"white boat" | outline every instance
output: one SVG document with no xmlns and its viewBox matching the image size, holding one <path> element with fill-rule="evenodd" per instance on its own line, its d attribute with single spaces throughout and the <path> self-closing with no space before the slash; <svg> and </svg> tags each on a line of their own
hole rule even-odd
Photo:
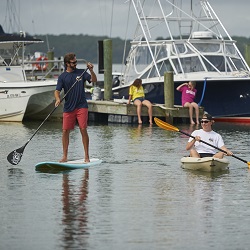
<svg viewBox="0 0 250 250">
<path fill-rule="evenodd" d="M 57 78 L 48 78 L 48 75 L 51 75 L 53 71 L 53 64 L 50 69 L 45 71 L 41 70 L 27 70 L 26 63 L 28 64 L 32 63 L 25 60 L 24 54 L 26 46 L 31 44 L 44 42 L 39 39 L 35 39 L 22 33 L 19 35 L 8 34 L 4 33 L 2 27 L 0 27 L 0 121 L 15 121 L 19 122 L 23 120 L 23 118 L 30 118 L 35 119 L 37 114 L 41 115 L 44 110 L 54 102 L 54 92 L 57 81 Z M 43 63 L 47 66 L 48 63 L 53 62 L 49 60 Z M 58 76 L 61 72 L 57 73 Z"/>
<path fill-rule="evenodd" d="M 120 85 L 113 88 L 113 98 L 119 99 L 123 97 L 128 98 L 128 88 L 136 78 L 141 78 L 146 93 L 146 98 L 150 100 L 154 103 L 164 103 L 164 73 L 171 71 L 174 73 L 175 88 L 181 83 L 188 81 L 196 81 L 197 93 L 197 97 L 196 102 L 215 117 L 236 116 L 246 116 L 250 114 L 250 100 L 249 96 L 250 90 L 250 69 L 236 45 L 236 41 L 233 40 L 209 3 L 209 1 L 203 0 L 160 0 L 156 1 L 148 0 L 130 0 L 131 8 L 138 20 L 133 40 L 131 42 L 131 48 L 126 59 L 125 67 L 120 78 Z M 174 97 L 174 105 L 181 105 L 181 93 L 175 90 Z M 225 96 L 225 89 L 227 93 Z"/>
<path fill-rule="evenodd" d="M 195 170 L 209 172 L 217 172 L 224 171 L 228 170 L 229 161 L 225 158 L 219 159 L 220 158 L 210 157 L 197 158 L 193 157 L 182 157 L 181 160 L 182 168 L 191 170 Z"/>
</svg>

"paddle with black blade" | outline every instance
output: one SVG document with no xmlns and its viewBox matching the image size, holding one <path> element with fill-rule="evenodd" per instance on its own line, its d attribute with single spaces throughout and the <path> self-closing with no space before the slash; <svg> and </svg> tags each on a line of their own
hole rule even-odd
<svg viewBox="0 0 250 250">
<path fill-rule="evenodd" d="M 163 121 L 158 118 L 155 117 L 154 120 L 157 126 L 158 126 L 166 130 L 175 131 L 175 132 L 179 132 L 195 139 L 195 137 L 185 132 L 180 130 L 176 127 Z M 199 141 L 218 150 L 226 154 L 227 154 L 227 152 L 217 147 L 202 140 Z M 247 164 L 248 164 L 248 168 L 250 168 L 250 162 L 248 162 L 245 160 L 241 158 L 236 156 L 233 154 L 231 156 Z"/>
<path fill-rule="evenodd" d="M 13 165 L 17 165 L 21 160 L 24 150 L 28 143 L 29 143 L 39 130 L 49 117 L 52 115 L 59 105 L 57 106 L 55 106 L 53 110 L 49 113 L 42 123 L 41 123 L 37 129 L 27 142 L 21 147 L 13 151 L 7 156 L 7 160 Z M 60 103 L 65 99 L 68 94 L 81 79 L 84 74 L 88 69 L 87 67 L 82 73 L 81 75 L 77 77 L 75 82 L 74 83 L 65 94 L 60 101 Z"/>
</svg>

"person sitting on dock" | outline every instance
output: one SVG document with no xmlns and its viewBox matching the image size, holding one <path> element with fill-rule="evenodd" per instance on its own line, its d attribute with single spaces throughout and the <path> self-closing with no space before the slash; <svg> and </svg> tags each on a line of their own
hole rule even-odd
<svg viewBox="0 0 250 250">
<path fill-rule="evenodd" d="M 195 102 L 194 101 L 197 91 L 196 86 L 196 82 L 190 81 L 188 83 L 184 83 L 180 85 L 176 88 L 176 90 L 182 92 L 182 106 L 184 107 L 188 107 L 189 109 L 190 124 L 195 124 L 194 120 L 193 119 L 193 109 L 195 109 L 196 121 L 197 124 L 199 124 L 199 107 L 197 103 Z"/>
<path fill-rule="evenodd" d="M 207 113 L 202 116 L 201 123 L 202 129 L 196 130 L 192 132 L 191 136 L 193 136 L 194 137 L 190 137 L 186 146 L 186 150 L 190 150 L 190 157 L 200 158 L 204 157 L 208 157 L 223 158 L 223 157 L 225 153 L 220 151 L 221 152 L 217 152 L 216 149 L 204 143 L 200 142 L 200 140 L 204 140 L 203 141 L 213 145 L 216 147 L 221 149 L 227 152 L 228 157 L 229 156 L 233 154 L 230 150 L 227 149 L 221 136 L 221 135 L 212 130 L 212 125 L 214 121 L 211 115 Z"/>
<path fill-rule="evenodd" d="M 143 88 L 141 79 L 136 79 L 130 87 L 129 90 L 129 97 L 128 104 L 130 104 L 132 99 L 134 104 L 137 108 L 138 124 L 142 124 L 141 113 L 142 105 L 144 105 L 148 108 L 149 122 L 151 126 L 153 124 L 152 119 L 152 105 L 150 101 L 145 99 L 144 89 Z"/>
</svg>

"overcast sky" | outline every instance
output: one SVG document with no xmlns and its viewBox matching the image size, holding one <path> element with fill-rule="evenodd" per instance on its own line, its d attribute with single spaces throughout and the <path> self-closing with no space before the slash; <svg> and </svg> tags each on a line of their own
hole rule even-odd
<svg viewBox="0 0 250 250">
<path fill-rule="evenodd" d="M 6 33 L 13 32 L 14 26 L 14 31 L 18 32 L 17 23 L 20 23 L 20 29 L 27 32 L 32 35 L 37 34 L 52 34 L 56 35 L 63 34 L 82 34 L 107 36 L 125 38 L 129 3 L 125 0 L 73 0 L 75 1 L 64 0 L 1 0 L 0 15 L 0 23 L 3 27 Z M 209 2 L 231 36 L 241 36 L 250 37 L 250 0 L 210 0 Z M 131 39 L 134 30 L 129 26 L 130 33 L 127 34 Z M 14 12 L 17 12 L 16 20 L 9 14 Z M 130 20 L 136 17 L 133 10 L 130 15 Z M 113 14 L 112 16 L 112 4 L 114 1 Z M 10 25 L 10 20 L 13 24 L 12 28 Z M 10 11 L 6 11 L 8 6 Z"/>
</svg>

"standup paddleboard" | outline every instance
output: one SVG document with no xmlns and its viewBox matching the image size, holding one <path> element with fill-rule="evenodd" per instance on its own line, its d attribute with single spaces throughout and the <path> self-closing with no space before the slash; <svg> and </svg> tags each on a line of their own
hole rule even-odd
<svg viewBox="0 0 250 250">
<path fill-rule="evenodd" d="M 36 164 L 35 167 L 36 170 L 39 170 L 47 168 L 48 169 L 60 170 L 67 169 L 85 169 L 99 164 L 103 161 L 102 160 L 95 158 L 89 160 L 91 161 L 87 163 L 84 163 L 84 159 L 81 159 L 64 162 L 41 162 Z"/>
</svg>

